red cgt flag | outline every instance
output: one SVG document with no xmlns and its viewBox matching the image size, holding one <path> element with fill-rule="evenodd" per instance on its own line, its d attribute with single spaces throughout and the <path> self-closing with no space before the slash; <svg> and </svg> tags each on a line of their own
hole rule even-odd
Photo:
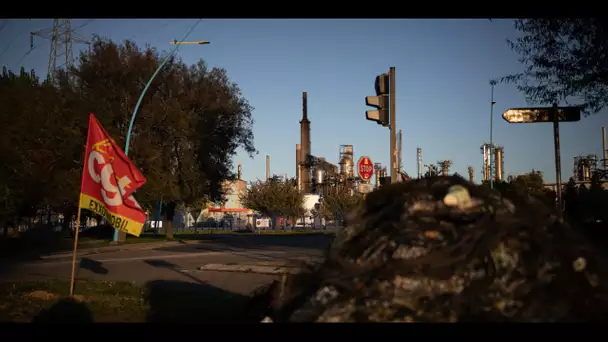
<svg viewBox="0 0 608 342">
<path fill-rule="evenodd" d="M 131 194 L 146 182 L 146 178 L 133 164 L 91 113 L 89 117 L 89 124 L 79 204 L 80 208 L 87 209 L 104 217 L 114 228 L 136 236 L 140 235 L 146 219 L 145 213 Z"/>
</svg>

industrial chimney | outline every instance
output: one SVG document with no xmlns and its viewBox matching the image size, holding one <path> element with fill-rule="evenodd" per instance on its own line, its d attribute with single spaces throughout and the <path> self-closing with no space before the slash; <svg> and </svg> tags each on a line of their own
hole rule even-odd
<svg viewBox="0 0 608 342">
<path fill-rule="evenodd" d="M 399 173 L 403 167 L 402 162 L 402 130 L 400 129 L 397 136 L 397 172 Z"/>
<path fill-rule="evenodd" d="M 469 181 L 470 183 L 474 183 L 474 170 L 472 166 L 468 166 L 468 171 Z"/>
<path fill-rule="evenodd" d="M 266 180 L 267 182 L 270 178 L 270 156 L 268 155 L 266 155 Z"/>
<path fill-rule="evenodd" d="M 419 179 L 422 178 L 422 166 L 423 168 L 422 161 L 422 150 L 419 146 L 417 149 L 417 163 L 418 177 Z"/>
<path fill-rule="evenodd" d="M 301 129 L 301 153 L 300 157 L 301 163 L 300 182 L 303 193 L 310 193 L 310 171 L 305 163 L 307 162 L 308 157 L 311 153 L 310 130 L 310 122 L 307 116 L 307 92 L 303 92 L 302 95 L 302 120 L 300 121 Z"/>
</svg>

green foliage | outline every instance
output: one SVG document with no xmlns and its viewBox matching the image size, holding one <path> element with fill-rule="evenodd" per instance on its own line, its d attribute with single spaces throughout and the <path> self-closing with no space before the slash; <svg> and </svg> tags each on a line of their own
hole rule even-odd
<svg viewBox="0 0 608 342">
<path fill-rule="evenodd" d="M 349 189 L 340 186 L 335 192 L 330 192 L 324 195 L 322 203 L 319 207 L 319 214 L 326 218 L 336 220 L 343 218 L 363 202 L 363 199 L 360 193 L 356 192 L 351 196 Z"/>
<path fill-rule="evenodd" d="M 515 197 L 520 197 L 525 194 L 535 196 L 544 201 L 548 205 L 555 205 L 555 194 L 552 190 L 545 188 L 542 173 L 539 171 L 532 170 L 531 172 L 516 176 L 511 182 L 499 181 L 493 182 L 494 189 L 499 192 L 504 196 L 508 198 Z M 489 181 L 484 181 L 481 183 L 489 186 Z"/>
<path fill-rule="evenodd" d="M 143 88 L 163 59 L 153 48 L 142 50 L 129 40 L 120 45 L 98 38 L 93 42 L 91 50 L 81 53 L 78 64 L 70 70 L 57 72 L 53 84 L 45 81 L 41 84 L 36 74 L 22 70 L 17 74 L 4 68 L 0 79 L 0 221 L 32 215 L 38 208 L 49 206 L 55 211 L 69 213 L 74 211 L 80 186 L 89 112 L 93 113 L 119 145 L 123 146 L 133 110 Z M 149 180 L 135 195 L 144 209 L 154 209 L 154 202 L 162 197 L 165 203 L 179 201 L 188 206 L 196 206 L 208 200 L 215 201 L 223 197 L 222 181 L 234 178 L 232 159 L 239 147 L 252 155 L 256 152 L 253 142 L 251 107 L 236 84 L 230 81 L 225 69 L 208 68 L 202 60 L 190 67 L 177 58 L 167 63 L 151 84 L 139 108 L 131 136 L 129 156 Z"/>
<path fill-rule="evenodd" d="M 299 216 L 303 214 L 303 205 L 304 201 L 303 194 L 298 191 L 294 184 L 294 179 L 288 179 L 286 180 L 275 176 L 267 181 L 260 181 L 252 182 L 246 192 L 242 195 L 240 199 L 243 206 L 273 218 L 280 216 L 291 217 Z"/>
<path fill-rule="evenodd" d="M 516 84 L 519 91 L 525 94 L 529 103 L 550 105 L 574 97 L 582 100 L 585 114 L 597 113 L 608 104 L 608 58 L 605 52 L 608 48 L 608 20 L 601 18 L 582 18 L 576 19 L 539 18 L 515 20 L 515 27 L 520 33 L 519 37 L 508 42 L 513 51 L 519 54 L 521 63 L 526 67 L 523 72 L 502 77 L 501 82 Z"/>
</svg>

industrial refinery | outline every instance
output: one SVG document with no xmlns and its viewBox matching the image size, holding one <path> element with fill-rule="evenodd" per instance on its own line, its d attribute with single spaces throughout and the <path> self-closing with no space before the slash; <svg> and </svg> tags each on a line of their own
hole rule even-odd
<svg viewBox="0 0 608 342">
<path fill-rule="evenodd" d="M 584 155 L 574 157 L 574 166 L 573 170 L 574 180 L 580 182 L 591 182 L 592 174 L 596 172 L 598 164 L 598 157 L 595 155 Z"/>
<path fill-rule="evenodd" d="M 573 178 L 576 183 L 582 184 L 591 183 L 592 178 L 596 177 L 603 183 L 608 182 L 608 150 L 606 138 L 606 128 L 602 126 L 602 159 L 599 159 L 597 155 L 593 154 L 574 156 L 573 174 Z"/>
<path fill-rule="evenodd" d="M 313 155 L 311 145 L 311 122 L 308 117 L 307 106 L 307 92 L 302 92 L 302 117 L 300 121 L 300 143 L 295 145 L 296 163 L 295 167 L 296 183 L 299 190 L 306 194 L 322 195 L 341 188 L 346 188 L 353 192 L 360 181 L 355 169 L 356 158 L 353 144 L 344 144 L 339 146 L 337 165 L 330 162 L 324 157 Z M 504 147 L 497 144 L 484 143 L 480 148 L 482 156 L 482 163 L 481 167 L 482 181 L 505 181 L 504 156 Z M 576 182 L 589 182 L 594 174 L 600 174 L 600 179 L 607 178 L 608 166 L 600 167 L 608 162 L 606 155 L 601 161 L 596 155 L 580 155 L 574 158 L 573 174 Z M 374 163 L 375 177 L 374 183 L 376 188 L 388 177 L 387 167 L 380 163 Z M 398 142 L 397 159 L 398 169 L 402 179 L 410 179 L 402 170 L 402 155 L 401 151 L 402 135 L 400 131 L 397 137 Z M 417 178 L 423 178 L 423 171 L 422 148 L 416 147 Z M 447 175 L 453 162 L 447 160 L 441 163 L 441 173 Z M 475 179 L 475 174 L 473 166 L 468 166 L 468 180 L 473 183 Z M 270 156 L 266 156 L 266 178 L 270 177 Z M 604 144 L 603 148 L 606 152 L 606 146 L 605 128 L 602 128 Z"/>
<path fill-rule="evenodd" d="M 492 179 L 494 181 L 504 181 L 504 148 L 495 144 L 484 143 L 480 148 L 481 152 L 483 156 L 482 167 L 482 173 L 484 181 L 489 181 Z"/>
<path fill-rule="evenodd" d="M 340 167 L 327 161 L 324 157 L 316 156 L 311 153 L 311 135 L 310 120 L 308 119 L 307 104 L 307 93 L 303 91 L 302 98 L 302 118 L 300 121 L 300 143 L 296 145 L 296 183 L 299 190 L 307 194 L 312 193 L 322 193 L 328 191 L 331 186 L 335 186 L 349 179 L 354 179 L 354 166 L 353 145 L 341 145 L 340 150 L 339 162 Z"/>
<path fill-rule="evenodd" d="M 296 144 L 295 155 L 296 153 L 295 164 L 296 183 L 299 190 L 306 194 L 324 194 L 337 189 L 345 187 L 354 192 L 360 180 L 356 173 L 355 166 L 356 161 L 354 151 L 354 146 L 350 144 L 344 144 L 339 146 L 338 157 L 338 164 L 332 164 L 325 157 L 317 156 L 312 153 L 311 142 L 311 122 L 308 117 L 307 104 L 307 92 L 302 92 L 302 118 L 300 121 L 300 143 Z M 386 167 L 381 164 L 375 163 L 376 176 L 376 188 L 383 178 L 387 176 Z M 269 167 L 269 159 L 267 159 L 267 167 Z M 399 148 L 399 157 L 401 152 Z"/>
</svg>

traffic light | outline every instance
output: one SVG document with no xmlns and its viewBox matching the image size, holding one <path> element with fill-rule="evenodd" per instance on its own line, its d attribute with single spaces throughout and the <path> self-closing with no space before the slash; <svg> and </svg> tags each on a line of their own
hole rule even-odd
<svg viewBox="0 0 608 342">
<path fill-rule="evenodd" d="M 383 74 L 376 76 L 375 85 L 376 96 L 366 96 L 366 105 L 377 108 L 377 110 L 370 110 L 366 111 L 366 120 L 376 121 L 379 124 L 386 127 L 389 126 L 389 88 L 390 76 L 387 74 Z"/>
</svg>

